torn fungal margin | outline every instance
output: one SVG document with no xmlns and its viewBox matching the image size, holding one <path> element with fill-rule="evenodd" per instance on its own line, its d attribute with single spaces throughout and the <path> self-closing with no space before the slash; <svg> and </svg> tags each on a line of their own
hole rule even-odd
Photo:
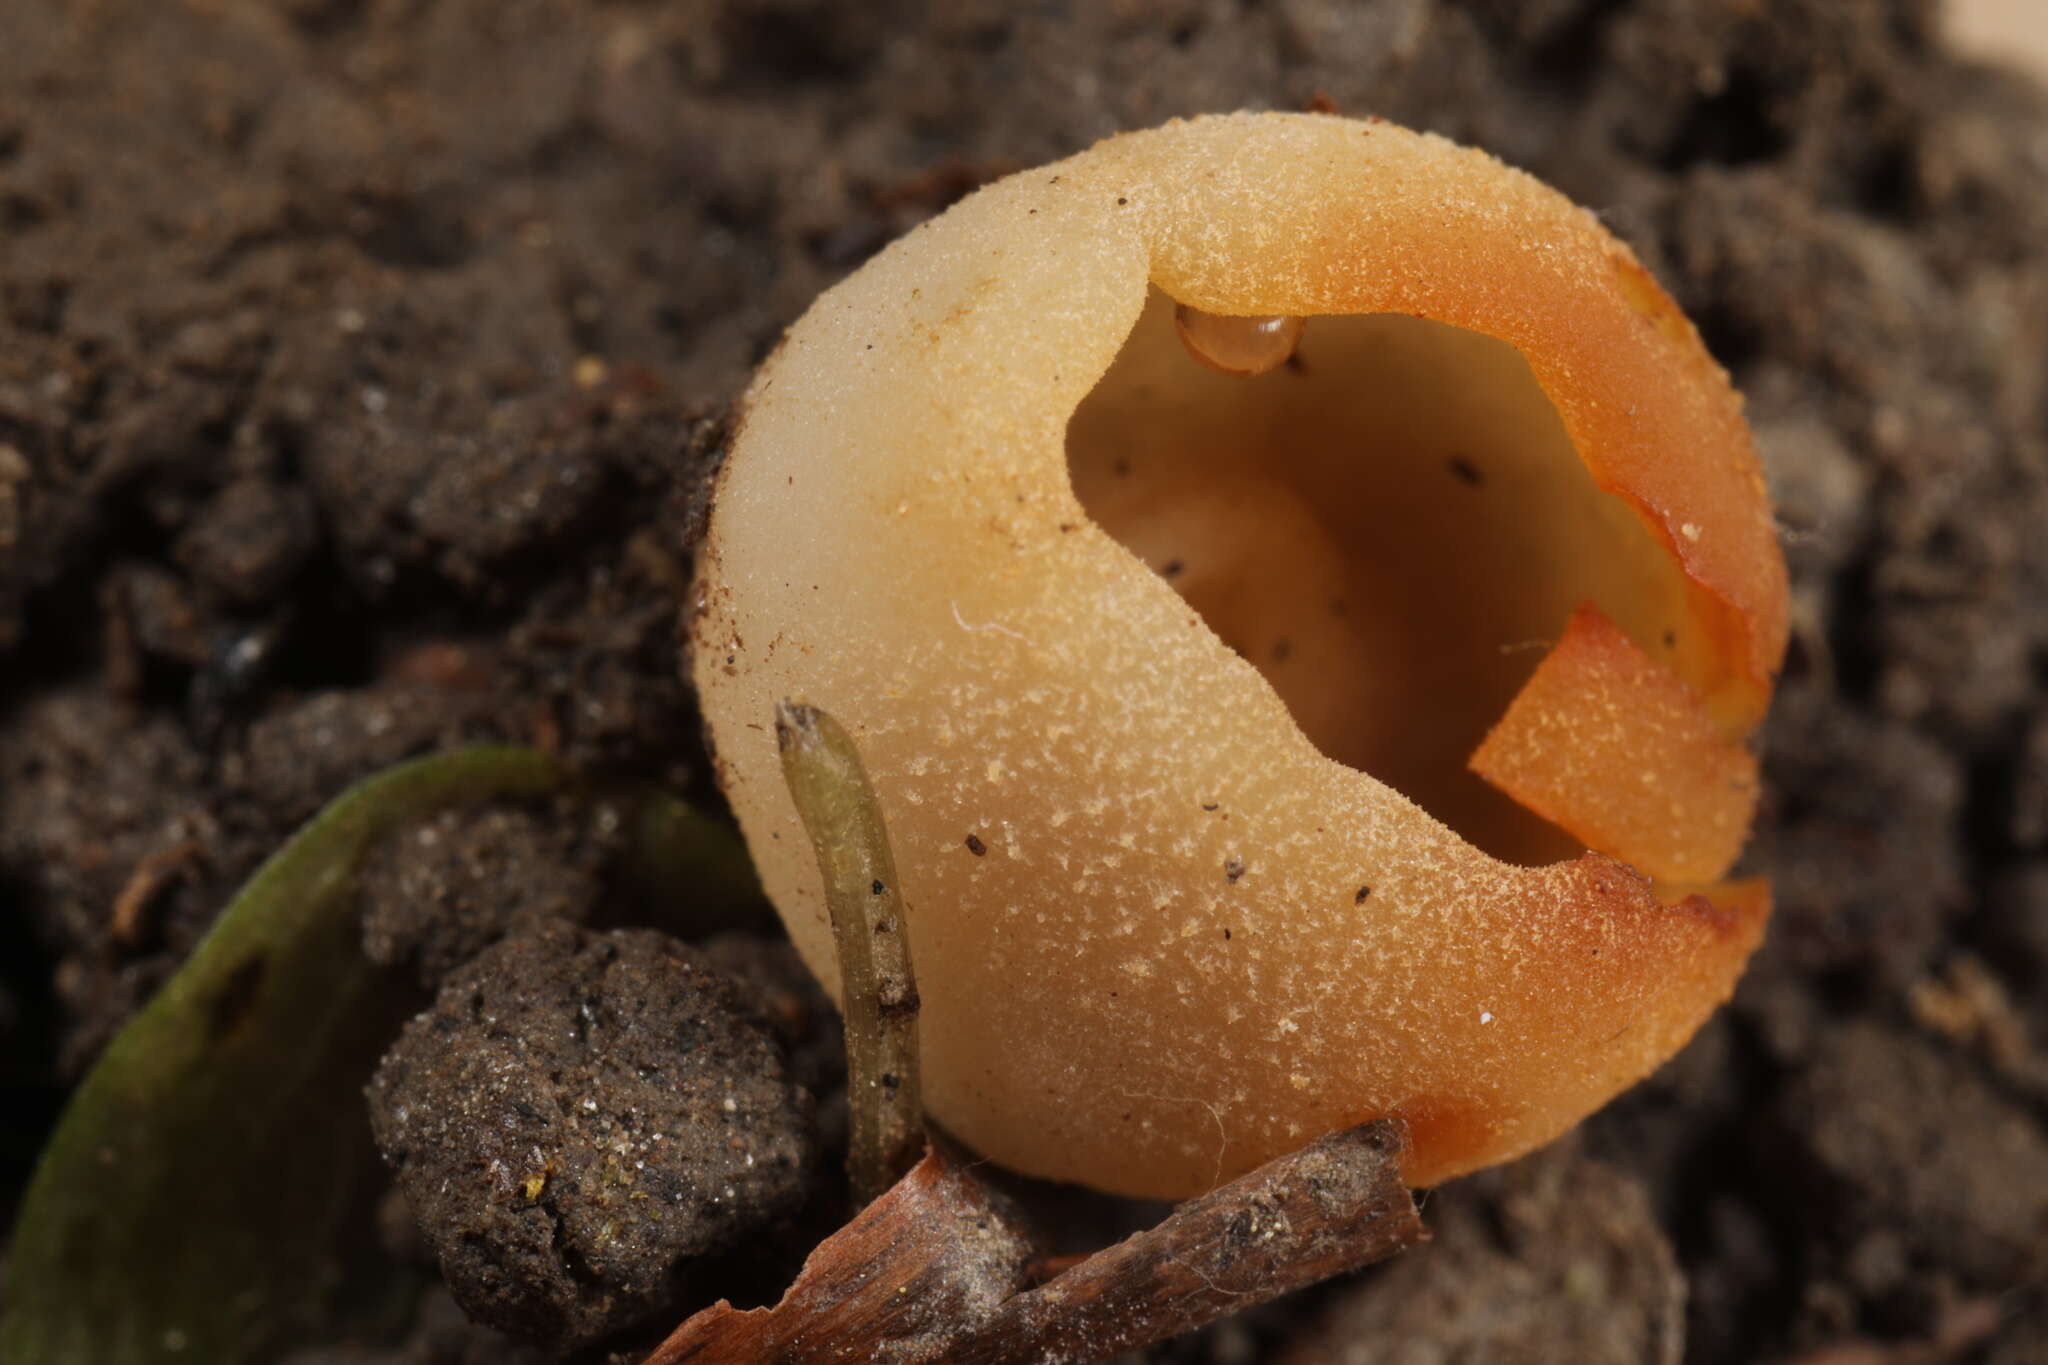
<svg viewBox="0 0 2048 1365">
<path fill-rule="evenodd" d="M 1241 115 L 1173 123 L 983 189 L 875 258 L 819 301 L 757 378 L 700 546 L 693 670 L 729 797 L 792 939 L 828 986 L 839 978 L 823 885 L 765 728 L 780 697 L 807 697 L 854 733 L 897 852 L 903 924 L 918 965 L 925 1095 L 933 1117 L 979 1152 L 1030 1173 L 1133 1194 L 1183 1198 L 1360 1119 L 1400 1115 L 1414 1126 L 1404 1173 L 1423 1185 L 1514 1156 L 1555 1136 L 1670 1055 L 1731 990 L 1769 910 L 1760 885 L 1724 882 L 1755 792 L 1745 745 L 1766 706 L 1786 635 L 1785 573 L 1739 401 L 1683 316 L 1596 221 L 1529 177 L 1439 138 L 1329 117 Z"/>
</svg>

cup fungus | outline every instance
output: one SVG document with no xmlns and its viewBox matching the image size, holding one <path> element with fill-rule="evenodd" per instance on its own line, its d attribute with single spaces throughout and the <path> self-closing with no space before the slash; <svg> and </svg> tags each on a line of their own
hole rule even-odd
<svg viewBox="0 0 2048 1365">
<path fill-rule="evenodd" d="M 1786 637 L 1786 577 L 1739 400 L 1684 318 L 1623 245 L 1550 189 L 1480 153 L 1378 122 L 1271 114 L 1205 118 L 1127 136 L 981 191 L 900 241 L 816 303 L 757 377 L 718 486 L 699 568 L 692 662 L 726 791 L 792 937 L 824 982 L 838 981 L 819 870 L 781 777 L 773 720 L 785 696 L 828 707 L 858 741 L 893 836 L 923 1000 L 923 1078 L 931 1114 L 977 1150 L 1024 1171 L 1152 1197 L 1197 1193 L 1332 1129 L 1391 1114 L 1411 1124 L 1410 1182 L 1425 1185 L 1516 1155 L 1555 1136 L 1673 1053 L 1731 990 L 1768 914 L 1761 884 L 1723 881 L 1747 830 L 1757 782 L 1747 740 L 1765 710 Z"/>
</svg>

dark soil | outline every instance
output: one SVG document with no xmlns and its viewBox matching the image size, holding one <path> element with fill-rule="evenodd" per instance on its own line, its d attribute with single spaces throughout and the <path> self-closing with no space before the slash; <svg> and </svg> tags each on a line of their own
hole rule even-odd
<svg viewBox="0 0 2048 1365">
<path fill-rule="evenodd" d="M 365 954 L 380 965 L 411 967 L 425 986 L 437 987 L 447 975 L 505 937 L 558 920 L 577 924 L 589 918 L 602 896 L 601 864 L 577 837 L 577 828 L 559 813 L 488 807 L 451 809 L 396 832 L 369 851 L 360 870 Z"/>
<path fill-rule="evenodd" d="M 1586 1156 L 1568 1139 L 1555 1149 L 1476 1178 L 1472 1197 L 1447 1202 L 1430 1220 L 1435 1241 L 1427 1253 L 1400 1257 L 1379 1274 L 1370 1293 L 1339 1294 L 1279 1353 L 1275 1365 L 1339 1365 L 1362 1358 L 1391 1365 L 1429 1365 L 1449 1361 L 1486 1362 L 1490 1365 L 1544 1365 L 1563 1360 L 1585 1365 L 1677 1365 L 1684 1346 L 1685 1281 L 1638 1180 Z"/>
<path fill-rule="evenodd" d="M 2048 627 L 2048 99 L 2037 86 L 1949 59 L 1924 0 L 1419 0 L 1105 4 L 314 0 L 251 4 L 10 0 L 0 7 L 0 1125 L 0 1212 L 8 1212 L 67 1086 L 281 837 L 348 782 L 408 755 L 474 738 L 540 743 L 590 770 L 707 790 L 675 633 L 719 417 L 749 370 L 821 287 L 982 180 L 1178 114 L 1252 106 L 1370 112 L 1486 146 L 1596 208 L 1676 293 L 1748 395 L 1795 566 L 1795 643 L 1767 744 L 1767 802 L 1750 862 L 1777 881 L 1777 923 L 1734 1005 L 1664 1072 L 1588 1125 L 1573 1156 L 1441 1191 L 1427 1211 L 1443 1239 L 1375 1277 L 1173 1348 L 1178 1358 L 1240 1362 L 1292 1337 L 1302 1360 L 1482 1360 L 1509 1331 L 1539 1359 L 1657 1358 L 1682 1280 L 1684 1357 L 1698 1365 L 1887 1358 L 2015 1365 L 2048 1357 Z M 439 871 L 496 904 L 585 896 L 574 832 L 539 829 L 526 852 Z M 437 1307 L 392 1359 L 459 1359 L 475 1348 Z M 444 964 L 506 926 L 474 926 L 417 952 Z M 792 1020 L 814 1005 L 779 987 Z"/>
<path fill-rule="evenodd" d="M 431 1009 L 415 1018 L 379 1067 L 368 1093 L 375 1136 L 455 1298 L 473 1316 L 525 1338 L 565 1349 L 594 1343 L 675 1307 L 689 1277 L 718 1286 L 731 1276 L 710 1273 L 711 1260 L 783 1235 L 809 1192 L 816 1158 L 807 1093 L 788 1082 L 780 1040 L 751 1012 L 746 995 L 695 950 L 651 929 L 595 935 L 555 918 L 529 924 L 450 975 Z"/>
</svg>

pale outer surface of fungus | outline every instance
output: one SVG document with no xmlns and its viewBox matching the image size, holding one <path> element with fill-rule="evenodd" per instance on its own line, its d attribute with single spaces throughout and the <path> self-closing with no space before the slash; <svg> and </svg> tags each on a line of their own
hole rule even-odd
<svg viewBox="0 0 2048 1365">
<path fill-rule="evenodd" d="M 996 183 L 908 235 L 813 305 L 752 385 L 700 556 L 692 661 L 722 780 L 774 901 L 808 963 L 836 990 L 833 944 L 815 862 L 779 774 L 772 712 L 785 696 L 827 708 L 858 741 L 895 841 L 921 995 L 926 1095 L 933 1117 L 979 1151 L 1019 1170 L 1138 1196 L 1187 1197 L 1344 1124 L 1395 1113 L 1414 1127 L 1410 1182 L 1427 1185 L 1543 1144 L 1671 1055 L 1726 996 L 1762 932 L 1768 899 L 1747 882 L 1683 896 L 1598 853 L 1532 869 L 1493 860 L 1382 782 L 1321 755 L 1261 674 L 1210 631 L 1172 587 L 1088 519 L 1071 488 L 1065 448 L 1069 418 L 1108 369 L 1154 288 L 1220 315 L 1401 313 L 1486 332 L 1519 348 L 1600 486 L 1625 498 L 1682 567 L 1691 610 L 1673 666 L 1725 742 L 1739 746 L 1762 714 L 1784 643 L 1784 572 L 1738 400 L 1671 302 L 1590 215 L 1486 155 L 1390 126 L 1308 115 L 1239 115 L 1171 124 Z"/>
</svg>

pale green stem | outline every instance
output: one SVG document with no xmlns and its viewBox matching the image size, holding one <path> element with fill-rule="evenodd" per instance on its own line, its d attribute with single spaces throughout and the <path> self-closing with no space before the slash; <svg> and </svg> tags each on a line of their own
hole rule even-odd
<svg viewBox="0 0 2048 1365">
<path fill-rule="evenodd" d="M 913 974 L 902 900 L 884 821 L 851 737 L 835 720 L 815 707 L 786 701 L 777 706 L 776 731 L 786 783 L 818 857 L 838 952 L 847 1061 L 850 1122 L 848 1170 L 855 1199 L 863 1205 L 886 1190 L 921 1157 L 925 1141 L 919 1079 L 917 1024 L 919 999 Z"/>
</svg>

